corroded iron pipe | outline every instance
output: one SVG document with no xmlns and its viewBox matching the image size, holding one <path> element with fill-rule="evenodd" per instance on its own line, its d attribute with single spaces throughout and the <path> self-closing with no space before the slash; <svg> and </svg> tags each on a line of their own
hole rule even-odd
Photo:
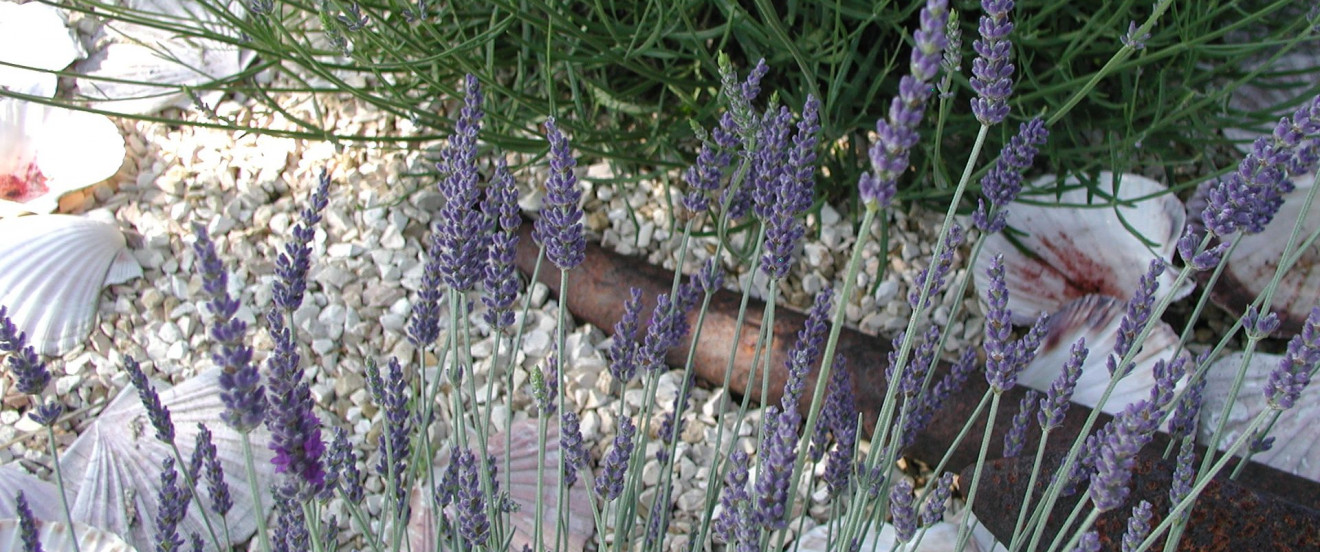
<svg viewBox="0 0 1320 552">
<path fill-rule="evenodd" d="M 1190 512 L 1187 525 L 1177 550 L 1191 552 L 1233 552 L 1249 550 L 1292 551 L 1298 552 L 1320 550 L 1320 516 L 1317 512 L 1219 477 L 1211 481 L 1199 496 Z M 1011 537 L 1031 473 L 1034 455 L 990 461 L 984 468 L 973 512 L 1001 542 L 1008 542 Z M 1153 515 L 1149 526 L 1156 527 L 1169 513 L 1174 464 L 1147 454 L 1136 461 L 1129 499 L 1125 505 L 1101 515 L 1095 525 L 1101 538 L 1103 551 L 1118 551 L 1132 506 L 1143 500 L 1151 502 Z M 1060 500 L 1046 525 L 1045 535 L 1052 536 L 1061 532 L 1063 523 L 1085 490 L 1083 486 L 1078 493 Z M 1046 454 L 1043 463 L 1046 469 L 1054 470 L 1064 458 L 1064 451 Z M 1047 481 L 1037 481 L 1031 504 L 1039 504 Z M 973 466 L 968 466 L 960 476 L 964 483 L 971 481 Z M 1152 550 L 1163 550 L 1162 538 Z"/>
<path fill-rule="evenodd" d="M 567 305 L 575 317 L 612 333 L 614 324 L 620 317 L 631 286 L 644 290 L 643 325 L 658 294 L 670 292 L 673 273 L 651 265 L 641 259 L 616 255 L 589 243 L 584 263 L 569 273 Z M 724 289 L 715 294 L 705 319 L 693 366 L 699 378 L 715 386 L 722 384 L 730 343 L 738 342 L 738 354 L 730 384 L 732 392 L 750 394 L 752 399 L 760 400 L 760 374 L 753 385 L 748 385 L 753 350 L 762 318 L 763 302 L 750 301 L 742 329 L 734 328 L 740 296 Z M 868 435 L 872 430 L 885 393 L 884 368 L 891 348 L 889 340 L 844 327 L 836 349 L 844 355 Z M 988 387 L 983 378 L 973 375 L 962 391 L 952 397 L 905 452 L 912 457 L 936 463 L 950 447 Z M 1238 480 L 1244 484 L 1311 508 L 1320 505 L 1320 484 L 1254 462 L 1246 467 Z M 769 401 L 779 401 L 786 378 L 787 352 L 805 320 L 805 315 L 787 308 L 776 308 Z M 1026 390 L 1019 386 L 1005 393 L 988 454 L 991 459 L 1001 456 L 1003 438 Z M 954 449 L 949 466 L 954 470 L 975 462 L 986 423 L 984 414 L 976 419 L 969 437 Z M 517 259 L 519 269 L 530 276 L 539 253 L 530 236 L 531 223 L 523 223 Z M 1075 403 L 1069 410 L 1063 426 L 1055 435 L 1076 436 L 1091 410 Z M 539 279 L 557 294 L 559 289 L 559 271 L 546 261 Z M 680 345 L 671 350 L 666 360 L 673 366 L 683 366 L 691 339 L 688 335 Z M 813 369 L 799 407 L 805 410 L 817 378 Z M 1168 437 L 1159 433 L 1146 451 L 1163 450 Z M 940 364 L 937 377 L 948 371 L 948 364 Z M 1102 413 L 1099 424 L 1106 423 L 1110 417 Z M 695 324 L 695 312 L 689 318 Z"/>
</svg>

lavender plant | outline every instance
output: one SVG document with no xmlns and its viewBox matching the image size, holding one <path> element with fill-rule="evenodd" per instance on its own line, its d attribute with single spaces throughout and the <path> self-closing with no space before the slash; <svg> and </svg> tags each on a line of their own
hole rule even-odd
<svg viewBox="0 0 1320 552">
<path fill-rule="evenodd" d="M 365 383 L 379 420 L 373 453 L 350 441 L 341 421 L 319 417 L 292 321 L 307 292 L 314 231 L 334 189 L 324 173 L 276 263 L 272 307 L 264 318 L 272 348 L 258 364 L 216 244 L 205 226 L 193 226 L 194 250 L 228 425 L 241 432 L 250 476 L 252 436 L 264 423 L 278 473 L 274 504 L 233 505 L 210 433 L 203 426 L 188 462 L 178 451 L 161 459 L 160 511 L 148 513 L 159 551 L 229 541 L 227 526 L 206 536 L 177 532 L 191 500 L 221 521 L 232 508 L 256 509 L 261 550 L 409 549 L 407 530 L 421 518 L 437 550 L 500 550 L 514 543 L 511 464 L 489 456 L 491 432 L 504 429 L 506 455 L 514 426 L 496 427 L 494 378 L 507 373 L 506 408 L 530 396 L 537 423 L 536 480 L 529 547 L 563 551 L 573 542 L 569 488 L 586 484 L 598 550 L 667 550 L 692 382 L 696 343 L 725 268 L 727 238 L 687 283 L 682 275 L 691 236 L 704 230 L 725 239 L 733 222 L 751 216 L 757 229 L 746 274 L 764 273 L 766 306 L 751 364 L 759 369 L 761 397 L 769 397 L 776 303 L 808 229 L 826 97 L 807 94 L 797 117 L 774 96 L 758 109 L 766 66 L 758 63 L 741 82 L 726 59 L 722 68 L 719 125 L 702 135 L 695 165 L 683 174 L 685 215 L 672 289 L 655 298 L 649 323 L 642 327 L 643 293 L 633 290 L 609 346 L 609 393 L 621 395 L 608 449 L 584 440 L 585 419 L 566 397 L 576 390 L 575 354 L 568 348 L 570 273 L 585 261 L 586 240 L 574 149 L 554 116 L 544 121 L 549 170 L 533 240 L 558 271 L 561 292 L 552 351 L 516 390 L 517 353 L 500 354 L 502 339 L 518 351 L 527 314 L 516 309 L 518 289 L 513 270 L 519 220 L 516 179 L 503 158 L 488 167 L 480 159 L 484 102 L 477 77 L 463 79 L 464 101 L 438 168 L 445 200 L 435 217 L 406 334 L 418 355 L 366 366 Z M 929 324 L 928 315 L 945 292 L 961 305 L 968 279 L 955 276 L 965 239 L 970 266 L 985 237 L 1011 226 L 1009 207 L 1058 115 L 1025 121 L 988 168 L 978 159 L 992 127 L 1012 116 L 1012 1 L 985 0 L 974 51 L 971 110 L 981 125 L 926 267 L 915 279 L 908 301 L 913 313 L 885 368 L 888 384 L 875 420 L 859 420 L 847 359 L 836 349 L 871 231 L 891 205 L 921 138 L 932 92 L 957 97 L 951 83 L 934 84 L 942 69 L 951 80 L 959 65 L 947 1 L 929 0 L 920 9 L 908 70 L 868 152 L 872 168 L 856 184 L 865 213 L 841 285 L 818 294 L 788 359 L 781 403 L 763 408 L 757 432 L 741 432 L 750 402 L 730 407 L 726 377 L 699 518 L 690 521 L 689 547 L 783 551 L 790 533 L 801 534 L 808 507 L 798 487 L 822 474 L 830 514 L 830 547 L 855 548 L 877 524 L 892 523 L 899 543 L 917 546 L 928 529 L 941 522 L 955 488 L 945 455 L 920 483 L 890 470 L 906 446 L 974 372 L 983 370 L 989 388 L 967 421 L 995 425 L 1001 402 L 1045 339 L 1045 318 L 1014 337 L 1001 260 L 991 261 L 982 361 L 973 350 L 959 351 L 950 373 L 935 376 L 957 310 L 942 324 Z M 1089 351 L 1079 340 L 1051 387 L 1020 400 L 1003 450 L 1008 458 L 1030 450 L 1033 417 L 1041 428 L 1028 490 L 1046 482 L 1044 494 L 1027 493 L 1007 546 L 1014 550 L 1097 550 L 1101 542 L 1094 523 L 1103 512 L 1130 511 L 1122 549 L 1141 552 L 1163 538 L 1174 547 L 1197 496 L 1233 457 L 1266 440 L 1271 418 L 1294 406 L 1320 365 L 1320 306 L 1293 340 L 1264 390 L 1268 408 L 1221 455 L 1212 447 L 1197 469 L 1192 444 L 1208 356 L 1193 363 L 1182 357 L 1155 365 L 1152 393 L 1093 434 L 1094 412 L 1078 436 L 1059 433 Z M 1241 233 L 1261 230 L 1288 189 L 1284 176 L 1312 165 L 1306 141 L 1318 135 L 1319 99 L 1309 102 L 1260 140 L 1236 172 L 1207 188 L 1206 236 L 1190 233 L 1178 243 L 1186 264 L 1176 279 L 1222 266 Z M 1128 508 L 1133 461 L 1165 420 L 1181 442 L 1169 512 L 1153 528 L 1150 502 Z M 1115 348 L 1103 352 L 1111 379 L 1101 401 L 1135 369 L 1134 358 L 1170 301 L 1156 292 L 1163 263 L 1154 262 L 1127 307 Z M 0 307 L 0 348 L 21 392 L 34 397 L 30 416 L 46 427 L 52 444 L 62 404 L 40 398 L 52 377 Z M 170 413 L 136 361 L 126 357 L 125 365 L 158 440 L 175 445 Z M 1277 329 L 1268 291 L 1241 321 L 1250 348 Z M 1164 0 L 1144 24 L 1130 24 L 1114 61 L 1148 46 L 1149 33 L 1170 3 Z M 691 334 L 686 353 L 668 404 L 656 404 L 666 362 Z M 1056 501 L 1073 487 L 1085 493 L 1058 534 L 1045 535 Z M 969 485 L 958 489 L 965 509 L 973 511 L 992 436 L 986 431 Z M 979 166 L 981 194 L 966 235 L 953 218 Z M 493 360 L 480 366 L 471 353 L 475 318 L 496 336 Z M 367 20 L 356 7 L 329 21 L 332 33 L 362 33 Z M 340 536 L 330 502 L 341 500 L 360 535 L 350 544 Z M 1068 439 L 1069 450 L 1053 474 L 1042 467 L 1048 440 Z M 362 506 L 370 493 L 383 499 L 376 513 Z M 957 546 L 968 543 L 971 522 L 964 517 Z M 644 398 L 635 406 L 622 396 L 631 391 Z M 486 395 L 478 396 L 477 377 L 486 377 Z M 449 458 L 444 470 L 433 469 L 436 457 Z M 743 350 L 731 344 L 728 367 Z M 40 549 L 27 528 L 25 547 Z M 747 285 L 740 304 L 745 310 L 753 285 Z"/>
</svg>

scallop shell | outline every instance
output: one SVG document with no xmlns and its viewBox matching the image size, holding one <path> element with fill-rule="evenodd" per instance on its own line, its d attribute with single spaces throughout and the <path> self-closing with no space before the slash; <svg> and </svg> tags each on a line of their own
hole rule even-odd
<svg viewBox="0 0 1320 552">
<path fill-rule="evenodd" d="M 126 247 L 124 237 L 115 225 L 71 215 L 38 215 L 0 220 L 0 305 L 7 306 L 9 318 L 28 336 L 29 342 L 40 354 L 58 357 L 83 342 L 93 326 L 101 289 L 108 283 L 120 283 L 142 275 L 141 269 Z"/>
<path fill-rule="evenodd" d="M 166 445 L 158 441 L 135 390 L 127 387 L 115 399 L 61 456 L 60 463 L 70 494 L 75 497 L 70 505 L 74 518 L 120 535 L 139 549 L 152 549 L 153 518 L 158 506 L 159 476 L 162 460 L 172 453 Z M 185 459 L 191 457 L 199 422 L 208 424 L 235 505 L 226 518 L 235 544 L 242 543 L 255 533 L 256 523 L 242 449 L 242 436 L 219 420 L 224 409 L 218 381 L 220 369 L 211 369 L 167 390 L 158 390 L 162 403 L 170 410 L 176 430 L 176 443 Z M 270 434 L 260 429 L 250 434 L 259 489 L 263 489 L 262 504 L 272 504 L 267 488 L 275 479 L 272 454 L 266 446 Z M 203 483 L 197 490 L 187 515 L 180 525 L 180 534 L 196 533 L 207 535 L 198 503 L 210 504 L 210 496 Z M 215 514 L 207 510 L 220 539 L 224 538 Z M 206 550 L 215 550 L 209 542 Z"/>
<path fill-rule="evenodd" d="M 1185 221 L 1185 211 L 1182 203 L 1159 183 L 1137 175 L 1126 174 L 1116 180 L 1112 173 L 1101 172 L 1097 181 L 1097 193 L 1089 200 L 1087 188 L 1075 188 L 1062 192 L 1057 202 L 1050 197 L 1045 205 L 1029 204 L 1019 200 L 1009 207 L 1009 221 L 1020 249 L 1005 236 L 1007 230 L 989 236 L 974 268 L 975 282 L 983 297 L 988 283 L 987 269 L 995 254 L 1002 254 L 1009 297 L 1008 305 L 1014 324 L 1029 324 L 1041 313 L 1055 312 L 1068 303 L 1086 295 L 1103 295 L 1126 300 L 1136 288 L 1151 259 L 1158 257 L 1170 262 Z M 1174 280 L 1174 271 L 1166 270 L 1160 279 L 1161 293 L 1167 293 Z M 1080 207 L 1087 205 L 1106 205 L 1112 195 L 1134 204 L 1115 207 Z M 1033 189 L 1054 189 L 1054 177 L 1043 177 L 1032 184 Z M 1185 296 L 1192 288 L 1188 285 L 1174 291 L 1175 298 Z M 1070 177 L 1064 185 L 1077 187 L 1081 180 Z"/>
<path fill-rule="evenodd" d="M 532 542 L 537 480 L 537 420 L 529 419 L 513 423 L 512 431 L 509 479 L 499 474 L 501 489 L 508 490 L 511 500 L 521 508 L 508 516 L 514 530 L 510 550 L 520 550 Z M 594 532 L 594 519 L 590 503 L 592 499 L 585 482 L 592 477 L 588 470 L 580 470 L 578 479 L 568 492 L 568 544 L 560 551 L 581 552 Z M 557 507 L 559 480 L 559 441 L 557 424 L 550 424 L 547 432 L 545 458 L 546 472 L 544 476 L 542 529 L 543 539 L 553 539 L 558 515 Z M 410 496 L 412 514 L 408 526 L 408 536 L 412 550 L 435 550 L 435 522 L 431 501 L 419 485 L 412 489 Z M 506 454 L 504 432 L 488 438 L 488 450 L 502 470 Z M 450 459 L 446 448 L 438 456 L 435 466 L 436 478 L 441 477 Z"/>
<path fill-rule="evenodd" d="M 1095 409 L 1111 379 L 1106 363 L 1114 348 L 1120 323 L 1126 309 L 1126 302 L 1109 297 L 1092 295 L 1078 299 L 1051 316 L 1036 357 L 1018 376 L 1019 383 L 1042 392 L 1050 387 L 1070 355 L 1072 345 L 1081 337 L 1089 351 L 1071 401 Z M 1156 325 L 1133 360 L 1134 367 L 1127 377 L 1121 379 L 1101 409 L 1110 414 L 1119 413 L 1129 404 L 1149 397 L 1149 391 L 1156 384 L 1152 368 L 1160 360 L 1171 361 L 1178 339 L 1170 325 L 1156 320 Z"/>
<path fill-rule="evenodd" d="M 1224 135 L 1235 143 L 1244 153 L 1250 150 L 1255 138 L 1272 134 L 1272 127 L 1280 117 L 1288 116 L 1306 99 L 1313 97 L 1320 88 L 1320 41 L 1311 40 L 1299 43 L 1296 48 L 1275 60 L 1263 69 L 1263 73 L 1255 79 L 1237 88 L 1230 97 L 1227 105 L 1234 110 L 1258 114 L 1265 125 L 1258 128 L 1223 128 Z M 1243 72 L 1258 69 L 1255 67 L 1243 67 Z"/>
<path fill-rule="evenodd" d="M 19 492 L 23 492 L 34 517 L 48 520 L 63 519 L 64 514 L 60 503 L 56 486 L 23 471 L 19 468 L 11 464 L 0 466 L 0 519 L 17 518 L 16 500 Z"/>
<path fill-rule="evenodd" d="M 961 550 L 956 547 L 958 538 L 959 528 L 957 524 L 941 521 L 928 528 L 916 547 L 912 547 L 911 542 L 897 547 L 897 531 L 891 523 L 882 523 L 878 531 L 872 525 L 863 538 L 860 550 L 873 550 L 907 552 L 980 552 L 981 549 L 976 539 L 970 540 Z M 829 547 L 830 525 L 819 525 L 803 534 L 798 540 L 794 548 L 801 552 L 827 552 L 845 549 L 840 543 L 835 543 L 833 548 Z M 837 526 L 833 531 L 836 539 L 840 530 Z"/>
<path fill-rule="evenodd" d="M 196 38 L 177 32 L 121 21 L 108 21 L 94 38 L 97 45 L 87 59 L 76 64 L 77 71 L 87 77 L 77 79 L 79 93 L 99 107 L 123 113 L 150 114 L 166 107 L 191 105 L 193 100 L 178 90 L 178 86 L 201 87 L 239 74 L 253 57 L 251 53 L 220 41 Z M 192 33 L 233 34 L 233 30 L 195 0 L 119 0 L 118 4 Z M 230 3 L 233 15 L 242 17 L 241 2 Z M 101 79 L 120 79 L 124 83 Z"/>
<path fill-rule="evenodd" d="M 44 550 L 54 552 L 62 552 L 75 550 L 75 540 L 79 552 L 136 552 L 134 548 L 119 537 L 112 534 L 81 523 L 75 523 L 71 532 L 67 523 L 51 521 L 38 521 L 38 538 Z M 16 551 L 24 549 L 19 523 L 17 519 L 2 519 L 0 523 L 0 550 L 9 550 Z"/>
<path fill-rule="evenodd" d="M 125 153 L 124 142 L 119 130 L 108 118 L 100 115 L 6 98 L 0 98 L 0 216 L 17 213 L 48 213 L 57 210 L 59 197 L 68 192 L 84 188 L 113 176 L 122 165 Z"/>
<path fill-rule="evenodd" d="M 1320 428 L 1315 421 L 1320 418 L 1320 386 L 1313 383 L 1303 391 L 1293 408 L 1283 411 L 1269 435 L 1275 437 L 1274 446 L 1269 450 L 1252 456 L 1252 460 L 1320 483 Z M 1229 414 L 1225 435 L 1219 448 L 1224 449 L 1238 438 L 1257 414 L 1268 408 L 1264 394 L 1264 387 L 1271 373 L 1280 363 L 1282 356 L 1256 352 L 1247 367 L 1243 385 Z M 1207 444 L 1219 421 L 1221 412 L 1243 359 L 1241 352 L 1228 355 L 1215 362 L 1206 373 L 1206 384 L 1198 429 L 1198 440 Z"/>
<path fill-rule="evenodd" d="M 1211 291 L 1211 299 L 1232 314 L 1241 314 L 1264 289 L 1273 277 L 1312 184 L 1315 175 L 1309 174 L 1291 179 L 1298 188 L 1285 196 L 1283 204 L 1273 221 L 1261 233 L 1243 236 L 1240 243 L 1229 258 L 1220 282 Z M 1311 309 L 1320 297 L 1320 242 L 1316 242 L 1303 252 L 1296 263 L 1285 273 L 1276 289 L 1272 304 L 1279 317 L 1283 332 L 1295 333 L 1300 330 Z M 1300 236 L 1302 240 L 1320 227 L 1320 202 L 1310 208 L 1302 227 Z"/>
<path fill-rule="evenodd" d="M 50 70 L 63 70 L 83 53 L 68 29 L 66 19 L 60 11 L 52 6 L 38 3 L 16 4 L 8 2 L 0 2 L 0 60 L 10 63 Z M 0 66 L 0 85 L 12 91 L 32 95 L 50 97 L 55 95 L 58 77 L 54 74 L 39 72 L 7 66 Z"/>
</svg>

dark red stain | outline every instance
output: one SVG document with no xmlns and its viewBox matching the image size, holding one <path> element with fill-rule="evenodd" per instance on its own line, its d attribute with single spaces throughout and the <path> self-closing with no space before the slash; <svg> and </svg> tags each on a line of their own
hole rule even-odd
<svg viewBox="0 0 1320 552">
<path fill-rule="evenodd" d="M 1053 254 L 1053 261 L 1058 265 L 1047 263 L 1043 257 L 1040 263 L 1056 274 L 1065 284 L 1065 297 L 1058 298 L 1064 303 L 1091 294 L 1122 298 L 1128 297 L 1128 292 L 1120 288 L 1113 268 L 1097 262 L 1089 252 L 1082 251 L 1071 237 L 1065 234 L 1041 235 L 1036 236 L 1040 246 Z M 1033 276 L 1038 279 L 1042 274 L 1038 273 Z"/>
<path fill-rule="evenodd" d="M 35 164 L 30 163 L 25 174 L 0 174 L 0 199 L 21 203 L 26 202 L 46 194 L 49 190 L 45 183 L 45 178 Z"/>
</svg>

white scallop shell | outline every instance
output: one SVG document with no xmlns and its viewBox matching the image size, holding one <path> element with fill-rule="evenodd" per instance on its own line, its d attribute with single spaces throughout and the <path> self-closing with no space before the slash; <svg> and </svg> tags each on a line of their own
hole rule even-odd
<svg viewBox="0 0 1320 552">
<path fill-rule="evenodd" d="M 1272 134 L 1272 127 L 1280 117 L 1289 116 L 1306 99 L 1313 97 L 1320 84 L 1320 41 L 1310 40 L 1299 43 L 1295 48 L 1262 68 L 1263 74 L 1237 88 L 1229 98 L 1228 105 L 1235 110 L 1260 114 L 1264 125 L 1258 128 L 1224 128 L 1223 133 L 1244 153 L 1251 150 L 1255 138 Z M 1242 67 L 1243 72 L 1254 70 L 1259 67 Z"/>
<path fill-rule="evenodd" d="M 6 305 L 10 319 L 28 336 L 29 343 L 39 353 L 50 356 L 62 355 L 84 341 L 93 326 L 101 289 L 108 282 L 122 282 L 142 275 L 141 269 L 126 247 L 124 237 L 115 225 L 71 215 L 39 215 L 0 219 L 0 305 Z"/>
<path fill-rule="evenodd" d="M 1320 386 L 1313 382 L 1302 393 L 1293 408 L 1283 411 L 1269 435 L 1275 437 L 1274 446 L 1268 451 L 1253 455 L 1252 460 L 1320 483 L 1320 426 L 1316 423 L 1320 416 Z M 1256 352 L 1247 367 L 1243 385 L 1229 414 L 1225 435 L 1219 448 L 1224 449 L 1239 437 L 1257 414 L 1268 408 L 1264 394 L 1264 387 L 1271 373 L 1279 364 L 1282 356 Z M 1226 356 L 1215 362 L 1206 373 L 1206 384 L 1198 429 L 1200 443 L 1207 443 L 1218 424 L 1228 395 L 1243 359 L 1243 353 L 1237 352 Z"/>
<path fill-rule="evenodd" d="M 878 532 L 873 524 L 862 539 L 861 550 L 873 550 L 907 552 L 979 552 L 981 549 L 976 539 L 969 540 L 963 549 L 957 549 L 959 526 L 945 521 L 940 521 L 926 529 L 924 535 L 915 548 L 910 542 L 897 547 L 897 533 L 894 526 L 887 522 L 881 523 Z M 817 526 L 803 534 L 792 549 L 802 552 L 828 552 L 847 549 L 839 542 L 830 547 L 830 526 L 826 524 Z M 837 541 L 840 528 L 834 527 L 834 536 Z"/>
<path fill-rule="evenodd" d="M 522 550 L 524 544 L 530 545 L 534 531 L 537 478 L 537 420 L 529 419 L 514 423 L 512 431 L 509 479 L 503 473 L 497 474 L 501 489 L 509 491 L 510 499 L 521 507 L 509 515 L 511 526 L 515 529 L 510 550 Z M 581 552 L 594 532 L 594 520 L 590 502 L 593 498 L 588 490 L 586 481 L 591 479 L 590 470 L 580 470 L 578 479 L 568 492 L 567 501 L 569 507 L 567 546 L 561 549 L 568 552 Z M 558 518 L 559 458 L 558 424 L 549 424 L 547 432 L 545 458 L 546 471 L 544 475 L 542 533 L 548 549 L 556 549 L 548 542 L 553 539 Z M 415 486 L 410 493 L 411 515 L 408 526 L 408 536 L 412 550 L 435 550 L 434 518 L 431 502 L 420 486 Z M 501 471 L 505 457 L 505 433 L 498 433 L 488 438 L 487 447 Z M 448 448 L 439 453 L 435 466 L 436 478 L 441 477 L 449 459 Z"/>
<path fill-rule="evenodd" d="M 51 552 L 63 552 L 75 550 L 75 540 L 78 552 L 136 552 L 134 548 L 116 535 L 79 523 L 75 523 L 71 532 L 67 523 L 42 520 L 38 522 L 38 538 L 44 550 Z M 24 549 L 19 523 L 17 519 L 2 519 L 0 523 L 0 550 L 17 551 Z"/>
<path fill-rule="evenodd" d="M 1018 381 L 1023 385 L 1044 392 L 1050 387 L 1070 355 L 1072 345 L 1080 338 L 1084 338 L 1089 353 L 1085 361 L 1071 401 L 1095 409 L 1111 379 L 1106 360 L 1114 348 L 1120 323 L 1126 309 L 1126 303 L 1110 297 L 1091 295 L 1072 302 L 1050 318 L 1045 336 L 1034 360 L 1019 374 Z M 1134 366 L 1130 373 L 1120 380 L 1101 410 L 1111 414 L 1118 414 L 1129 404 L 1149 397 L 1150 389 L 1156 384 L 1152 368 L 1160 360 L 1170 361 L 1179 338 L 1170 326 L 1162 321 L 1155 321 L 1156 325 L 1133 360 Z"/>
<path fill-rule="evenodd" d="M 63 70 L 83 53 L 71 34 L 64 16 L 59 10 L 52 6 L 34 2 L 20 5 L 8 2 L 0 2 L 0 60 L 10 63 L 49 70 Z M 39 72 L 7 66 L 0 66 L 0 86 L 6 87 L 12 91 L 31 95 L 51 97 L 56 93 L 57 78 L 55 74 Z"/>
<path fill-rule="evenodd" d="M 0 519 L 18 518 L 16 503 L 18 493 L 23 492 L 34 517 L 48 520 L 63 519 L 63 511 L 60 503 L 56 486 L 23 471 L 12 464 L 0 466 Z"/>
<path fill-rule="evenodd" d="M 73 500 L 70 505 L 73 518 L 120 535 L 139 549 L 152 549 L 153 515 L 157 512 L 161 461 L 172 452 L 158 440 L 134 388 L 129 387 L 122 391 L 60 458 L 60 465 Z M 257 529 L 242 448 L 242 436 L 220 420 L 223 409 L 218 381 L 220 369 L 211 369 L 169 389 L 158 390 L 162 403 L 170 410 L 176 432 L 176 444 L 186 460 L 191 457 L 199 422 L 205 423 L 211 431 L 234 505 L 226 519 L 235 544 L 244 543 Z M 272 503 L 267 489 L 276 478 L 268 447 L 269 433 L 257 429 L 250 434 L 259 489 L 263 489 L 262 504 L 268 508 Z M 198 501 L 210 505 L 210 496 L 204 483 L 199 485 L 186 517 L 179 526 L 180 535 L 207 535 Z M 207 510 L 219 538 L 224 539 L 216 514 Z M 214 550 L 208 539 L 207 550 Z"/>
<path fill-rule="evenodd" d="M 191 105 L 192 99 L 177 90 L 178 86 L 202 86 L 238 74 L 253 57 L 251 53 L 220 41 L 195 38 L 184 33 L 119 21 L 107 21 L 95 38 L 97 44 L 87 59 L 76 64 L 77 71 L 87 77 L 77 79 L 79 93 L 99 107 L 117 112 L 147 114 L 167 107 Z M 233 29 L 195 0 L 119 0 L 119 4 L 177 28 L 188 29 L 190 33 L 233 34 Z M 233 15 L 243 17 L 242 2 L 229 3 Z M 116 82 L 100 79 L 118 79 L 128 82 Z"/>
<path fill-rule="evenodd" d="M 122 165 L 125 153 L 124 142 L 118 128 L 106 116 L 0 97 L 0 178 L 11 179 L 10 183 L 35 182 L 37 189 L 18 199 L 11 195 L 19 190 L 5 189 L 0 197 L 0 216 L 21 212 L 46 213 L 56 211 L 60 197 L 68 192 L 88 187 L 114 175 Z"/>
<path fill-rule="evenodd" d="M 1041 313 L 1050 313 L 1085 295 L 1104 295 L 1125 300 L 1131 296 L 1152 259 L 1158 257 L 1170 261 L 1184 225 L 1185 211 L 1182 203 L 1159 183 L 1137 175 L 1126 174 L 1117 179 L 1110 172 L 1101 172 L 1096 185 L 1098 193 L 1088 200 L 1086 188 L 1075 188 L 1082 182 L 1073 176 L 1066 180 L 1065 185 L 1076 187 L 1061 193 L 1056 203 L 1053 195 L 1032 197 L 1047 204 L 1029 204 L 1020 199 L 1009 206 L 1008 221 L 1015 238 L 1025 251 L 1019 249 L 1004 235 L 1009 229 L 989 236 L 975 264 L 974 278 L 983 301 L 988 283 L 987 269 L 996 253 L 1003 256 L 1013 324 L 1029 324 Z M 1161 296 L 1168 293 L 1176 271 L 1166 270 L 1160 279 Z M 1034 182 L 1030 188 L 1050 191 L 1055 185 L 1053 177 L 1047 176 Z M 1113 203 L 1112 196 L 1133 204 L 1114 207 L 1084 207 Z M 1175 297 L 1185 296 L 1191 289 L 1189 285 L 1175 291 Z M 1142 239 L 1154 244 L 1148 247 Z"/>
<path fill-rule="evenodd" d="M 1284 202 L 1274 219 L 1261 233 L 1242 236 L 1240 243 L 1230 256 L 1220 281 L 1212 290 L 1211 298 L 1219 305 L 1234 314 L 1242 314 L 1246 308 L 1264 289 L 1272 279 L 1316 175 L 1309 174 L 1291 179 L 1298 188 L 1284 197 Z M 1301 254 L 1298 260 L 1281 278 L 1272 301 L 1273 309 L 1280 318 L 1282 331 L 1295 333 L 1300 330 L 1311 309 L 1320 299 L 1320 242 L 1315 242 Z M 1309 209 L 1302 226 L 1298 245 L 1320 226 L 1320 200 Z"/>
</svg>

